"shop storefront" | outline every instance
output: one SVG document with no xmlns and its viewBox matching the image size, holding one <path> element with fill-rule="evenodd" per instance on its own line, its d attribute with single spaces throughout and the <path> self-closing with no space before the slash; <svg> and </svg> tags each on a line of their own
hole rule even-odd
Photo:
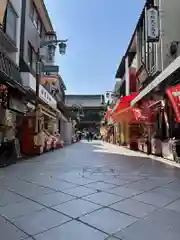
<svg viewBox="0 0 180 240">
<path fill-rule="evenodd" d="M 35 106 L 33 100 L 28 102 L 27 106 L 28 110 L 25 119 L 24 117 L 23 127 L 24 129 L 23 134 L 22 149 L 24 154 L 29 155 L 40 154 L 44 152 L 52 150 L 56 148 L 62 147 L 63 143 L 60 133 L 59 115 L 59 111 L 57 108 L 57 103 L 55 99 L 51 95 L 42 85 L 40 85 L 39 92 L 39 98 L 40 98 L 38 106 L 38 110 L 39 111 L 35 112 Z M 34 83 L 29 86 L 31 91 L 35 93 Z M 29 144 L 24 144 L 27 143 Z"/>
<path fill-rule="evenodd" d="M 135 150 L 138 150 L 138 139 L 140 138 L 141 134 L 141 125 L 149 122 L 149 116 L 143 109 L 136 107 L 131 107 L 130 104 L 133 98 L 134 99 L 138 94 L 139 93 L 135 93 L 121 98 L 118 104 L 112 112 L 112 116 L 115 121 L 120 124 L 120 144 L 128 147 Z"/>
<path fill-rule="evenodd" d="M 180 107 L 179 109 L 180 103 L 179 99 L 180 95 L 180 85 L 175 85 L 177 86 L 169 87 L 166 89 L 166 93 L 164 96 L 162 100 L 157 102 L 152 105 L 151 109 L 154 108 L 152 111 L 154 112 L 155 118 L 155 119 L 152 131 L 151 141 L 152 149 L 152 153 L 158 155 L 162 156 L 165 158 L 179 162 L 180 160 Z"/>
<path fill-rule="evenodd" d="M 20 146 L 21 134 L 22 130 L 21 128 L 22 124 L 22 120 L 24 116 L 26 110 L 25 105 L 23 99 L 23 95 L 19 93 L 17 89 L 13 89 L 7 85 L 5 84 L 1 84 L 0 87 L 0 164 L 3 165 L 7 165 L 16 162 L 17 158 L 21 158 L 21 151 Z M 16 97 L 19 96 L 19 98 Z"/>
<path fill-rule="evenodd" d="M 179 107 L 179 94 L 180 90 L 179 86 L 180 80 L 180 57 L 178 57 L 165 69 L 136 96 L 131 102 L 131 106 L 143 106 L 144 102 L 151 101 L 151 104 L 149 105 L 149 109 L 152 114 L 154 119 L 153 123 L 149 129 L 148 138 L 151 144 L 151 153 L 157 155 L 162 156 L 165 158 L 172 160 L 179 161 L 180 153 L 180 146 L 179 139 L 180 141 L 179 130 L 179 113 L 178 115 Z M 141 138 L 145 139 L 144 137 Z"/>
</svg>

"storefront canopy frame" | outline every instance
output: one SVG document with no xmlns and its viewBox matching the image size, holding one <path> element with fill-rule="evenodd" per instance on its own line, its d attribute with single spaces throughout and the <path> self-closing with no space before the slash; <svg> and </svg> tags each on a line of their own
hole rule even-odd
<svg viewBox="0 0 180 240">
<path fill-rule="evenodd" d="M 180 68 L 180 56 L 179 56 L 167 67 L 146 87 L 137 95 L 135 99 L 132 100 L 131 105 L 132 106 L 134 105 L 144 97 L 150 92 L 153 90 L 160 84 L 174 73 Z"/>
<path fill-rule="evenodd" d="M 149 114 L 145 114 L 142 109 L 135 107 L 129 107 L 125 109 L 122 109 L 124 110 L 118 112 L 114 117 L 115 121 L 118 122 L 122 122 L 130 124 L 147 124 L 151 123 L 151 118 Z"/>
</svg>

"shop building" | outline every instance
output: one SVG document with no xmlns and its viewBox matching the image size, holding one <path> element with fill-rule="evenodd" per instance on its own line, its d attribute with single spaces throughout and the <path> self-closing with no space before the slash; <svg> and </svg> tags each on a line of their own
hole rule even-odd
<svg viewBox="0 0 180 240">
<path fill-rule="evenodd" d="M 30 144 L 23 144 L 22 149 L 23 153 L 27 154 L 42 153 L 45 149 L 45 145 L 50 145 L 49 142 L 54 138 L 58 131 L 57 113 L 57 102 L 53 95 L 49 92 L 47 88 L 41 84 L 41 78 L 43 78 L 43 68 L 41 69 L 42 75 L 39 82 L 39 91 L 37 95 L 36 88 L 36 63 L 41 52 L 40 45 L 41 41 L 45 38 L 46 33 L 54 32 L 53 27 L 43 0 L 31 0 L 29 1 L 22 1 L 22 9 L 21 28 L 20 51 L 20 66 L 21 76 L 25 87 L 27 92 L 26 99 L 28 111 L 24 120 L 23 128 L 24 128 L 23 142 L 27 142 Z M 35 102 L 38 97 L 38 108 L 35 112 Z M 42 55 L 41 62 L 46 62 L 46 58 Z M 47 47 L 44 48 L 47 50 Z"/>
<path fill-rule="evenodd" d="M 71 143 L 72 135 L 72 115 L 65 104 L 65 93 L 66 87 L 64 82 L 60 74 L 59 70 L 59 66 L 55 65 L 55 54 L 53 55 L 54 54 L 49 55 L 48 48 L 49 47 L 44 47 L 46 48 L 41 49 L 41 55 L 44 65 L 43 73 L 43 77 L 41 79 L 41 83 L 44 88 L 53 96 L 57 103 L 57 115 L 56 119 L 57 125 L 57 131 L 60 136 L 61 140 L 66 144 L 70 144 Z M 53 35 L 56 39 L 56 34 L 57 33 L 53 32 L 50 34 L 50 38 Z"/>
<path fill-rule="evenodd" d="M 143 9 L 136 27 L 124 57 L 124 68 L 122 61 L 117 72 L 117 77 L 125 80 L 125 92 L 126 98 L 120 98 L 115 109 L 116 114 L 114 116 L 118 122 L 128 122 L 128 125 L 136 125 L 137 131 L 133 131 L 137 144 L 137 149 L 146 152 L 162 156 L 169 159 L 179 161 L 180 152 L 179 149 L 179 142 L 180 136 L 178 136 L 179 128 L 179 105 L 178 107 L 180 77 L 179 72 L 180 63 L 179 56 L 179 47 L 180 33 L 177 26 L 179 22 L 179 15 L 180 5 L 179 1 L 173 0 L 171 2 L 164 0 L 159 1 L 147 1 Z M 135 64 L 133 66 L 135 74 L 133 80 L 129 70 L 131 68 L 132 60 Z M 132 133 L 128 131 L 128 138 L 132 139 Z M 132 85 L 131 80 L 134 86 L 134 91 L 131 90 Z"/>
<path fill-rule="evenodd" d="M 22 80 L 19 69 L 20 40 L 21 16 L 22 0 L 14 0 L 10 1 L 1 1 L 0 4 L 1 13 L 0 20 L 0 113 L 0 165 L 6 165 L 16 161 L 17 157 L 21 157 L 20 156 L 18 141 L 19 131 L 18 127 L 21 116 L 25 115 L 26 107 L 24 104 L 24 100 L 26 92 L 22 84 Z"/>
<path fill-rule="evenodd" d="M 71 144 L 72 140 L 73 132 L 73 120 L 77 120 L 76 118 L 68 108 L 65 103 L 65 93 L 66 87 L 64 82 L 59 73 L 57 76 L 57 81 L 56 81 L 53 83 L 47 84 L 46 86 L 55 98 L 57 102 L 58 114 L 57 120 L 58 126 L 58 130 L 62 140 L 63 140 L 65 144 Z"/>
</svg>

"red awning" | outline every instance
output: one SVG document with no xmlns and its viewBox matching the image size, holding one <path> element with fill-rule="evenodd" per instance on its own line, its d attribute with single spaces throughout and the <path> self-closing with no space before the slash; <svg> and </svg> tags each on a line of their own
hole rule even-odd
<svg viewBox="0 0 180 240">
<path fill-rule="evenodd" d="M 142 110 L 142 109 L 134 107 L 129 107 L 123 110 L 118 112 L 115 116 L 115 121 L 118 122 L 125 122 L 129 124 L 137 124 L 146 123 L 144 122 L 149 123 L 150 121 L 150 116 L 148 114 L 144 114 Z"/>
<path fill-rule="evenodd" d="M 180 85 L 176 85 L 176 86 L 171 87 L 166 90 L 166 93 L 171 103 L 175 113 L 176 117 L 176 120 L 179 124 L 180 122 Z"/>
<path fill-rule="evenodd" d="M 118 112 L 123 110 L 131 106 L 130 105 L 131 101 L 140 93 L 134 93 L 132 94 L 131 94 L 127 96 L 121 97 L 119 100 L 119 102 L 113 111 L 112 115 L 118 113 Z"/>
</svg>

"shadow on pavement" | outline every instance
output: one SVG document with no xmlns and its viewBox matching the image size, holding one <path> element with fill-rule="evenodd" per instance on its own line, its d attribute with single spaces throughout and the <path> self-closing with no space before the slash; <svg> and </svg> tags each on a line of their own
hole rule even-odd
<svg viewBox="0 0 180 240">
<path fill-rule="evenodd" d="M 91 156 L 92 161 L 96 161 L 97 164 L 103 160 L 104 167 L 108 167 L 114 168 L 115 173 L 116 172 L 126 172 L 126 171 L 132 174 L 149 175 L 156 177 L 170 177 L 178 179 L 180 179 L 180 169 L 161 162 L 155 160 L 149 157 L 145 157 L 142 153 L 130 150 L 123 147 L 118 146 L 104 143 L 106 144 L 94 141 L 90 143 L 85 141 L 80 143 L 82 151 L 87 151 L 87 155 L 83 157 L 85 157 L 85 159 L 88 155 L 88 151 Z"/>
</svg>

